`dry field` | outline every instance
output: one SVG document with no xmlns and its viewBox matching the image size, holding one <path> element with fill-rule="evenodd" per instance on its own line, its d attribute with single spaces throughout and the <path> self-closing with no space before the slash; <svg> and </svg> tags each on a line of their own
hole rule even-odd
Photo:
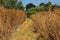
<svg viewBox="0 0 60 40">
<path fill-rule="evenodd" d="M 33 24 L 34 26 L 33 27 L 35 28 L 35 32 L 33 29 L 34 33 L 39 33 L 39 35 L 36 40 L 60 40 L 60 11 L 58 10 L 54 10 L 56 11 L 44 12 L 39 12 L 31 16 L 32 22 L 33 20 Z"/>
<path fill-rule="evenodd" d="M 26 18 L 25 12 L 20 10 L 8 9 L 3 8 L 5 7 L 0 7 L 0 40 L 8 40 L 13 29 L 15 31 L 17 29 L 17 25 L 18 26 L 24 22 Z"/>
<path fill-rule="evenodd" d="M 32 23 L 31 25 L 32 21 L 31 19 L 26 19 L 26 20 L 23 24 L 18 26 L 17 30 L 13 33 L 12 32 L 12 36 L 10 40 L 35 40 L 36 38 L 35 34 L 36 35 L 37 34 L 33 33 L 33 30 L 32 32 L 31 27 Z"/>
<path fill-rule="evenodd" d="M 5 7 L 0 7 L 0 40 L 60 40 L 60 10 L 50 11 L 42 12 L 38 12 L 35 14 L 31 15 L 31 17 L 30 18 L 26 18 L 25 12 L 20 10 L 8 9 L 3 8 Z"/>
</svg>

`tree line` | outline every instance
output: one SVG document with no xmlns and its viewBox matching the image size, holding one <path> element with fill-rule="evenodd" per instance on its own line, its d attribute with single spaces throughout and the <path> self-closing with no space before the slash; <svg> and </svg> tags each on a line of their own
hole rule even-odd
<svg viewBox="0 0 60 40">
<path fill-rule="evenodd" d="M 28 17 L 30 17 L 30 15 L 36 12 L 49 11 L 53 11 L 55 9 L 60 9 L 60 5 L 53 5 L 51 4 L 53 3 L 49 2 L 45 4 L 46 3 L 41 3 L 37 6 L 32 3 L 27 4 L 26 7 L 24 7 L 22 1 L 18 2 L 16 1 L 18 0 L 0 0 L 0 6 L 4 6 L 5 8 L 10 9 L 22 10 L 26 11 L 27 18 Z M 24 10 L 25 9 L 27 10 Z"/>
<path fill-rule="evenodd" d="M 20 10 L 18 9 L 24 10 L 24 9 L 23 5 L 21 1 L 19 2 L 16 1 L 18 0 L 0 0 L 0 6 L 4 6 L 6 8 L 11 9 L 15 8 L 13 9 Z"/>
<path fill-rule="evenodd" d="M 54 5 L 50 2 L 46 3 L 41 3 L 37 6 L 31 3 L 27 4 L 26 7 L 26 13 L 29 18 L 31 16 L 29 15 L 36 13 L 34 12 L 38 12 L 49 11 L 54 11 L 56 9 L 60 9 L 60 5 Z"/>
</svg>

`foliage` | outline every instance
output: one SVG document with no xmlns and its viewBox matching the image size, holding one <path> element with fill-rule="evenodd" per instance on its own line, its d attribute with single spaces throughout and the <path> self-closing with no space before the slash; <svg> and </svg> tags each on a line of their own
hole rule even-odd
<svg viewBox="0 0 60 40">
<path fill-rule="evenodd" d="M 5 1 L 8 1 L 6 0 L 0 0 L 0 4 L 4 4 Z"/>
<path fill-rule="evenodd" d="M 31 9 L 29 8 L 35 7 L 35 5 L 31 3 L 30 3 L 26 5 L 26 10 Z"/>
<path fill-rule="evenodd" d="M 37 7 L 33 7 L 27 10 L 26 13 L 27 17 L 31 17 L 29 16 L 36 13 L 34 12 L 41 12 L 46 10 L 42 7 L 38 6 Z"/>
<path fill-rule="evenodd" d="M 24 10 L 24 8 L 22 2 L 18 2 L 15 6 L 14 8 L 20 10 L 18 9 Z"/>
<path fill-rule="evenodd" d="M 53 5 L 53 7 L 51 8 L 56 9 L 60 9 L 60 5 Z"/>
<path fill-rule="evenodd" d="M 52 7 L 52 3 L 50 2 L 49 1 L 46 5 L 46 9 L 47 7 L 49 11 L 50 11 Z"/>
<path fill-rule="evenodd" d="M 45 4 L 44 3 L 40 3 L 39 6 L 44 7 L 45 7 Z"/>
<path fill-rule="evenodd" d="M 48 2 L 46 5 L 49 7 L 52 5 L 51 2 Z"/>
<path fill-rule="evenodd" d="M 45 8 L 43 7 L 37 6 L 35 10 L 38 12 L 46 11 L 45 10 Z"/>
<path fill-rule="evenodd" d="M 36 11 L 34 7 L 29 9 L 26 11 L 27 18 L 28 17 L 30 17 L 30 15 L 34 14 Z"/>
<path fill-rule="evenodd" d="M 8 8 L 14 8 L 14 7 L 16 4 L 17 0 L 7 0 L 4 4 L 5 7 Z"/>
<path fill-rule="evenodd" d="M 20 10 L 24 10 L 24 9 L 23 5 L 21 1 L 19 2 L 16 1 L 18 0 L 0 0 L 1 3 L 5 3 L 0 5 L 2 5 L 6 8 L 10 9 L 14 9 L 13 8 L 17 10 L 22 9 Z"/>
</svg>

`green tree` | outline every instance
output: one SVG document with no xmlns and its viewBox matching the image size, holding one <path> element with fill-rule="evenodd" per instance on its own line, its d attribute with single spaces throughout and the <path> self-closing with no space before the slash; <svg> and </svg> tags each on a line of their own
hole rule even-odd
<svg viewBox="0 0 60 40">
<path fill-rule="evenodd" d="M 40 10 L 41 11 L 45 11 L 46 5 L 47 4 L 41 3 L 39 4 Z"/>
<path fill-rule="evenodd" d="M 17 3 L 14 8 L 20 10 L 18 9 L 24 10 L 24 7 L 21 1 Z"/>
<path fill-rule="evenodd" d="M 6 1 L 8 0 L 0 0 L 0 6 L 2 6 L 5 2 Z"/>
<path fill-rule="evenodd" d="M 30 3 L 26 5 L 26 10 L 31 9 L 29 8 L 35 7 L 35 5 L 31 3 Z"/>
<path fill-rule="evenodd" d="M 45 4 L 44 3 L 40 3 L 39 6 L 44 7 L 45 7 Z"/>
<path fill-rule="evenodd" d="M 2 4 L 7 0 L 0 0 L 0 4 Z"/>
<path fill-rule="evenodd" d="M 52 5 L 51 1 L 50 3 L 49 1 L 46 5 L 46 7 L 47 7 L 49 11 L 51 11 Z"/>
<path fill-rule="evenodd" d="M 26 13 L 26 14 L 29 19 L 30 15 L 35 14 L 36 10 L 36 8 L 31 8 L 27 10 Z"/>
<path fill-rule="evenodd" d="M 8 0 L 4 2 L 4 6 L 7 8 L 13 8 L 16 4 L 17 0 Z"/>
</svg>

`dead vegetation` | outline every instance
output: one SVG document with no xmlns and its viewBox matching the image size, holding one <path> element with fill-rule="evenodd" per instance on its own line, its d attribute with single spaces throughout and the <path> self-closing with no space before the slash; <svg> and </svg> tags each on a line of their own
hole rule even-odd
<svg viewBox="0 0 60 40">
<path fill-rule="evenodd" d="M 33 22 L 33 23 L 34 31 L 33 29 L 34 32 L 39 34 L 36 40 L 60 40 L 60 11 L 56 12 L 58 11 L 55 11 L 51 12 L 40 12 L 35 14 L 31 16 L 31 18 Z M 50 15 L 49 16 L 49 14 L 50 14 Z"/>
<path fill-rule="evenodd" d="M 18 26 L 24 22 L 26 17 L 25 12 L 20 10 L 8 9 L 3 8 L 5 7 L 0 7 L 0 40 L 8 40 L 11 35 L 11 33 L 14 29 L 15 31 L 17 27 Z"/>
<path fill-rule="evenodd" d="M 60 40 L 60 11 L 59 10 L 55 10 L 55 11 L 38 12 L 38 13 L 32 15 L 32 14 L 30 18 L 31 18 L 32 21 L 32 23 L 29 24 L 30 19 L 29 21 L 27 21 L 27 24 L 23 24 L 21 27 L 23 26 L 24 28 L 22 28 L 22 31 L 21 28 L 19 28 L 18 26 L 24 22 L 26 18 L 26 15 L 24 14 L 25 12 L 22 11 L 21 10 L 14 10 L 14 9 L 6 9 L 4 7 L 0 7 L 0 40 L 9 40 L 9 38 L 11 36 L 12 31 L 13 31 L 17 29 L 17 26 L 20 31 L 17 32 L 20 33 L 20 31 L 23 32 L 23 36 L 26 32 L 24 32 L 25 30 L 24 29 L 27 27 L 24 27 L 24 26 L 30 26 L 27 28 L 28 30 L 25 31 L 29 31 L 27 33 L 29 33 L 29 35 L 32 36 L 30 35 L 31 33 L 29 33 L 31 31 L 33 36 L 34 35 L 34 38 L 35 38 L 34 40 L 36 39 L 36 40 Z M 17 34 L 16 36 L 18 35 L 18 38 L 20 39 L 19 35 L 21 35 L 21 34 Z M 32 27 L 33 32 L 29 28 Z M 26 37 L 27 38 L 28 36 Z M 33 33 L 33 32 L 35 32 Z M 34 34 L 34 33 L 36 33 Z M 37 36 L 35 37 L 35 36 Z M 36 38 L 36 37 L 38 37 Z M 24 31 L 23 31 L 24 30 Z M 15 35 L 15 34 L 14 34 Z M 21 38 L 22 39 L 22 38 Z M 29 38 L 30 39 L 30 38 Z M 17 40 L 17 39 L 16 40 Z M 25 39 L 24 40 L 25 40 Z"/>
</svg>

